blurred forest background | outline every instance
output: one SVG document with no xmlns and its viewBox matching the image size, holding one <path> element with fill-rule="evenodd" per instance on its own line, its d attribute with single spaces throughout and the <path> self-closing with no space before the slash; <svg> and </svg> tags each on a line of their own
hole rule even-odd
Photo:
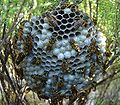
<svg viewBox="0 0 120 105">
<path fill-rule="evenodd" d="M 39 16 L 46 11 L 56 5 L 58 5 L 59 1 L 57 0 L 0 0 L 0 105 L 48 105 L 48 103 L 47 102 L 43 100 L 39 100 L 36 96 L 36 94 L 31 91 L 29 93 L 29 89 L 26 85 L 26 83 L 19 74 L 20 74 L 20 72 L 16 67 L 14 64 L 14 60 L 13 51 L 11 46 L 11 40 L 14 36 L 18 34 L 18 30 L 21 22 L 24 20 L 28 20 L 33 16 Z M 89 96 L 88 100 L 87 105 L 120 105 L 120 0 L 83 0 L 83 2 L 79 5 L 79 9 L 85 12 L 89 15 L 96 25 L 96 26 L 107 38 L 107 44 L 108 58 L 109 60 L 108 65 L 109 65 L 107 69 L 106 68 L 107 75 L 109 75 L 105 81 L 103 81 L 101 85 L 97 86 L 96 91 L 92 91 Z"/>
</svg>

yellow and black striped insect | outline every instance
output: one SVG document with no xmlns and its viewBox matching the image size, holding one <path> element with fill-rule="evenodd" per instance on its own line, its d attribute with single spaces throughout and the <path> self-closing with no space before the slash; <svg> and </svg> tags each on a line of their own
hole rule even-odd
<svg viewBox="0 0 120 105">
<path fill-rule="evenodd" d="M 33 57 L 32 62 L 32 64 L 36 65 L 40 65 L 42 62 L 41 58 L 37 57 Z"/>
<path fill-rule="evenodd" d="M 21 40 L 23 40 L 23 32 L 24 24 L 28 21 L 26 20 L 22 21 L 22 23 L 21 21 L 20 26 L 18 30 L 18 38 Z"/>
<path fill-rule="evenodd" d="M 18 36 L 16 35 L 15 35 L 12 40 L 12 44 L 14 49 L 18 48 L 17 47 Z"/>
<path fill-rule="evenodd" d="M 60 9 L 64 9 L 71 4 L 69 3 L 71 2 L 66 2 L 66 0 L 60 0 L 60 5 L 58 5 L 62 8 Z"/>
<path fill-rule="evenodd" d="M 39 94 L 37 94 L 39 99 L 42 100 L 40 99 L 44 99 L 48 100 L 50 98 L 48 96 L 44 95 L 42 95 L 38 93 Z"/>
<path fill-rule="evenodd" d="M 84 23 L 84 20 L 82 19 L 78 19 L 80 20 L 76 20 L 74 23 L 74 29 L 77 30 L 80 26 L 81 28 Z"/>
<path fill-rule="evenodd" d="M 48 22 L 50 26 L 57 27 L 57 18 L 56 20 L 55 16 L 53 16 L 50 12 L 46 12 L 45 14 L 45 18 L 46 17 Z"/>
<path fill-rule="evenodd" d="M 77 51 L 79 54 L 81 51 L 79 46 L 74 39 L 70 39 L 70 43 L 71 47 Z"/>
<path fill-rule="evenodd" d="M 36 74 L 37 75 L 33 74 L 35 75 L 31 75 L 32 78 L 36 80 L 41 80 L 41 76 Z"/>
<path fill-rule="evenodd" d="M 33 43 L 32 36 L 28 35 L 24 40 L 24 50 L 26 54 L 28 54 L 32 51 Z"/>
<path fill-rule="evenodd" d="M 17 55 L 16 60 L 16 64 L 19 65 L 20 63 L 21 62 L 22 62 L 25 57 L 25 54 L 22 52 L 21 52 Z"/>
<path fill-rule="evenodd" d="M 17 68 L 16 66 L 15 72 L 16 76 L 17 74 L 18 76 L 22 81 L 24 75 L 23 70 L 23 68 L 19 67 L 21 68 Z"/>
<path fill-rule="evenodd" d="M 91 62 L 90 65 L 90 69 L 89 76 L 91 80 L 93 79 L 93 75 L 94 75 L 96 68 L 96 66 L 94 62 Z"/>
<path fill-rule="evenodd" d="M 69 69 L 69 64 L 68 60 L 63 60 L 61 67 L 62 67 L 63 72 L 69 72 L 70 68 Z"/>
<path fill-rule="evenodd" d="M 50 38 L 49 42 L 47 44 L 46 51 L 50 52 L 53 48 L 53 46 L 56 41 L 56 39 L 54 38 Z"/>
<path fill-rule="evenodd" d="M 45 83 L 47 80 L 48 79 L 43 76 L 45 74 L 41 75 L 35 74 L 30 76 L 32 77 L 32 78 L 37 81 L 41 81 L 41 83 Z"/>
<path fill-rule="evenodd" d="M 88 48 L 88 51 L 91 57 L 91 54 L 96 53 L 98 56 L 100 52 L 99 52 L 97 48 L 96 41 L 94 38 Z"/>
<path fill-rule="evenodd" d="M 57 81 L 57 88 L 62 88 L 64 86 L 64 82 L 63 81 L 59 81 L 58 83 Z"/>
<path fill-rule="evenodd" d="M 71 89 L 73 95 L 77 95 L 77 91 L 78 92 L 75 86 L 73 85 L 72 84 Z"/>
<path fill-rule="evenodd" d="M 75 4 L 71 4 L 66 7 L 71 9 L 71 10 L 76 12 L 79 11 L 78 6 Z"/>
<path fill-rule="evenodd" d="M 67 2 L 64 0 L 62 1 L 61 1 L 60 5 L 61 9 L 70 8 L 71 10 L 76 12 L 77 10 L 78 12 L 78 6 L 76 4 L 72 4 L 69 2 Z"/>
</svg>

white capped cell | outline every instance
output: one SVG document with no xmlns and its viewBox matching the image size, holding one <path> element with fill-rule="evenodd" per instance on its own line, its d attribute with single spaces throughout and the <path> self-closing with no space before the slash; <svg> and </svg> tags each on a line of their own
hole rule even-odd
<svg viewBox="0 0 120 105">
<path fill-rule="evenodd" d="M 79 41 L 84 41 L 86 38 L 86 36 L 84 35 L 80 35 L 78 38 Z"/>
<path fill-rule="evenodd" d="M 101 36 L 103 37 L 98 37 L 97 40 L 97 42 L 102 43 L 106 43 L 106 37 L 104 36 L 105 37 Z"/>
<path fill-rule="evenodd" d="M 53 36 L 52 35 L 52 34 L 49 30 L 47 33 L 48 38 L 49 37 Z"/>
<path fill-rule="evenodd" d="M 43 47 L 43 41 L 39 41 L 38 43 L 37 41 L 37 46 L 41 48 Z"/>
<path fill-rule="evenodd" d="M 102 32 L 99 31 L 97 32 L 98 36 L 104 36 Z"/>
<path fill-rule="evenodd" d="M 79 37 L 75 37 L 74 39 L 77 43 L 79 41 Z"/>
<path fill-rule="evenodd" d="M 39 17 L 33 16 L 32 15 L 31 21 L 36 21 L 38 18 Z"/>
<path fill-rule="evenodd" d="M 75 76 L 73 75 L 69 75 L 68 77 L 70 81 L 73 81 L 75 78 Z"/>
<path fill-rule="evenodd" d="M 42 28 L 49 29 L 49 24 L 48 23 L 44 23 L 42 26 L 44 27 Z"/>
<path fill-rule="evenodd" d="M 46 88 L 51 88 L 51 87 L 50 83 L 47 83 Z"/>
<path fill-rule="evenodd" d="M 43 42 L 45 44 L 49 42 L 49 39 L 46 38 Z"/>
<path fill-rule="evenodd" d="M 29 33 L 30 31 L 30 29 L 28 28 L 24 28 L 23 31 L 23 33 Z"/>
<path fill-rule="evenodd" d="M 22 42 L 18 40 L 17 42 L 17 46 L 20 46 Z"/>
<path fill-rule="evenodd" d="M 34 69 L 38 72 L 39 71 L 39 67 L 37 66 L 35 66 Z"/>
<path fill-rule="evenodd" d="M 65 46 L 66 50 L 71 50 L 71 46 L 68 44 L 67 46 L 66 44 L 66 48 Z"/>
<path fill-rule="evenodd" d="M 84 42 L 86 45 L 90 45 L 91 41 L 91 38 L 87 38 Z"/>
<path fill-rule="evenodd" d="M 52 82 L 51 78 L 50 80 L 49 78 L 47 81 L 47 84 L 51 84 Z"/>
<path fill-rule="evenodd" d="M 65 58 L 70 58 L 71 56 L 71 55 L 70 51 L 66 51 L 64 54 Z"/>
<path fill-rule="evenodd" d="M 80 25 L 78 29 L 80 31 L 83 29 Z"/>
<path fill-rule="evenodd" d="M 52 77 L 53 77 L 54 74 L 55 73 L 50 71 L 48 75 L 50 79 Z"/>
<path fill-rule="evenodd" d="M 80 56 L 80 61 L 83 62 L 86 60 L 86 56 L 85 55 L 81 55 L 83 56 Z"/>
<path fill-rule="evenodd" d="M 77 88 L 78 90 L 82 88 L 82 84 L 77 84 Z"/>
<path fill-rule="evenodd" d="M 71 84 L 67 84 L 66 88 L 67 86 L 67 89 L 69 89 L 71 88 Z"/>
<path fill-rule="evenodd" d="M 106 51 L 105 47 L 103 46 L 104 47 L 100 47 L 100 51 L 103 53 L 107 52 Z"/>
<path fill-rule="evenodd" d="M 41 40 L 45 40 L 47 36 L 43 34 L 42 34 L 40 38 Z"/>
<path fill-rule="evenodd" d="M 43 70 L 39 68 L 38 74 L 41 75 L 45 72 Z"/>
<path fill-rule="evenodd" d="M 22 50 L 24 47 L 23 43 L 20 47 Z"/>
<path fill-rule="evenodd" d="M 44 19 L 44 23 L 45 21 L 47 24 L 48 20 L 46 16 Z"/>
<path fill-rule="evenodd" d="M 64 75 L 64 80 L 67 81 L 69 80 L 68 75 Z"/>
<path fill-rule="evenodd" d="M 81 34 L 86 35 L 88 34 L 88 30 L 87 29 L 83 29 L 81 32 Z"/>
<path fill-rule="evenodd" d="M 23 36 L 26 37 L 29 35 L 27 33 L 23 33 Z"/>
<path fill-rule="evenodd" d="M 65 14 L 68 14 L 72 12 L 70 8 L 65 8 L 64 11 Z"/>
<path fill-rule="evenodd" d="M 66 48 L 62 46 L 60 49 L 60 52 L 64 53 L 66 49 Z"/>
<path fill-rule="evenodd" d="M 46 29 L 42 29 L 42 34 L 48 35 L 47 34 L 48 31 Z"/>
<path fill-rule="evenodd" d="M 90 62 L 87 62 L 86 65 L 88 68 L 90 66 Z"/>
<path fill-rule="evenodd" d="M 59 60 L 63 60 L 64 58 L 64 54 L 63 53 L 59 53 L 57 57 L 58 57 Z"/>
<path fill-rule="evenodd" d="M 106 42 L 106 38 L 102 32 L 98 32 L 97 35 L 97 40 L 101 41 L 102 42 Z"/>
<path fill-rule="evenodd" d="M 56 41 L 56 47 L 61 47 L 62 45 L 62 41 Z"/>
<path fill-rule="evenodd" d="M 79 41 L 78 44 L 81 45 L 84 43 L 81 41 Z"/>
<path fill-rule="evenodd" d="M 53 54 L 56 55 L 58 55 L 60 53 L 60 49 L 58 48 L 54 48 L 53 50 Z"/>
<path fill-rule="evenodd" d="M 62 46 L 66 46 L 68 44 L 68 40 L 62 40 Z"/>
<path fill-rule="evenodd" d="M 28 22 L 26 22 L 24 26 L 26 27 L 30 27 L 32 25 Z"/>
<path fill-rule="evenodd" d="M 37 30 L 32 30 L 31 35 L 34 36 L 38 34 L 36 31 Z"/>
<path fill-rule="evenodd" d="M 77 52 L 73 49 L 71 51 L 71 56 L 76 56 Z"/>
<path fill-rule="evenodd" d="M 33 74 L 36 75 L 39 73 L 34 69 L 36 68 L 32 69 L 34 70 Z"/>
</svg>

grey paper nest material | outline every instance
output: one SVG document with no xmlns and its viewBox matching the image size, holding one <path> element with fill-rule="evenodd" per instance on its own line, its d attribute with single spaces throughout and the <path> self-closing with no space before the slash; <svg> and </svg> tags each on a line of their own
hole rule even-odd
<svg viewBox="0 0 120 105">
<path fill-rule="evenodd" d="M 71 4 L 67 3 L 69 4 L 65 4 L 58 6 L 51 11 L 46 12 L 46 13 L 41 16 L 33 16 L 31 20 L 31 21 L 25 23 L 23 31 L 23 43 L 21 39 L 18 45 L 19 51 L 23 52 L 26 56 L 22 62 L 21 61 L 20 65 L 23 69 L 24 77 L 26 80 L 31 89 L 36 92 L 43 96 L 50 98 L 60 95 L 66 97 L 71 96 L 73 93 L 72 88 L 79 90 L 88 85 L 92 81 L 96 81 L 97 77 L 102 71 L 101 64 L 102 66 L 102 57 L 105 51 L 106 39 L 95 27 L 94 24 L 87 14 L 83 12 L 78 10 L 77 6 L 75 4 Z M 26 54 L 28 50 L 26 46 L 30 44 L 29 42 L 25 42 L 28 44 L 24 44 L 24 41 L 31 41 L 31 50 L 30 52 Z M 31 38 L 31 40 L 30 39 L 26 38 Z"/>
</svg>

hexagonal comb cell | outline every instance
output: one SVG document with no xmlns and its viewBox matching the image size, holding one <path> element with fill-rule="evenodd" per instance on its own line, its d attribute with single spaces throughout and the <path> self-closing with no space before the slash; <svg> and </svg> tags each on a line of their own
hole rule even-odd
<svg viewBox="0 0 120 105">
<path fill-rule="evenodd" d="M 96 62 L 96 56 L 94 57 L 95 50 L 100 51 L 98 56 L 102 56 L 105 51 L 106 39 L 102 34 L 96 30 L 92 21 L 88 16 L 87 14 L 75 8 L 79 8 L 74 4 L 64 3 L 55 7 L 53 10 L 45 12 L 42 16 L 39 17 L 35 16 L 32 17 L 31 21 L 27 22 L 25 25 L 24 29 L 23 36 L 27 37 L 31 34 L 33 41 L 32 39 L 33 44 L 31 53 L 26 55 L 26 57 L 21 65 L 24 69 L 24 73 L 26 81 L 28 81 L 28 85 L 34 90 L 37 85 L 37 83 L 41 83 L 44 82 L 44 86 L 40 86 L 38 91 L 41 91 L 41 94 L 46 96 L 50 98 L 57 95 L 57 93 L 58 93 L 62 92 L 65 97 L 71 96 L 72 95 L 71 91 L 71 87 L 76 84 L 76 89 L 80 90 L 84 84 L 85 86 L 88 82 L 89 84 L 89 79 L 92 77 L 93 81 L 97 77 L 93 77 L 91 76 L 95 73 L 97 73 L 101 71 L 100 67 L 100 63 Z M 31 64 L 33 56 L 37 57 L 36 58 L 37 65 Z M 93 68 L 91 63 L 92 62 L 98 67 L 94 68 Z M 22 47 L 24 43 L 20 39 L 19 41 Z M 83 82 L 87 80 L 86 79 L 84 75 L 88 76 L 88 81 L 87 82 Z M 56 93 L 53 94 L 53 91 L 49 91 L 55 89 Z M 21 46 L 21 49 L 24 53 L 24 50 Z M 19 45 L 17 45 L 18 47 L 18 51 L 19 49 Z M 89 73 L 91 73 L 90 77 L 89 77 Z M 41 57 L 40 62 L 39 61 L 39 57 L 40 59 Z M 92 71 L 96 71 L 92 73 L 91 72 Z M 103 59 L 98 59 L 101 60 Z"/>
</svg>

